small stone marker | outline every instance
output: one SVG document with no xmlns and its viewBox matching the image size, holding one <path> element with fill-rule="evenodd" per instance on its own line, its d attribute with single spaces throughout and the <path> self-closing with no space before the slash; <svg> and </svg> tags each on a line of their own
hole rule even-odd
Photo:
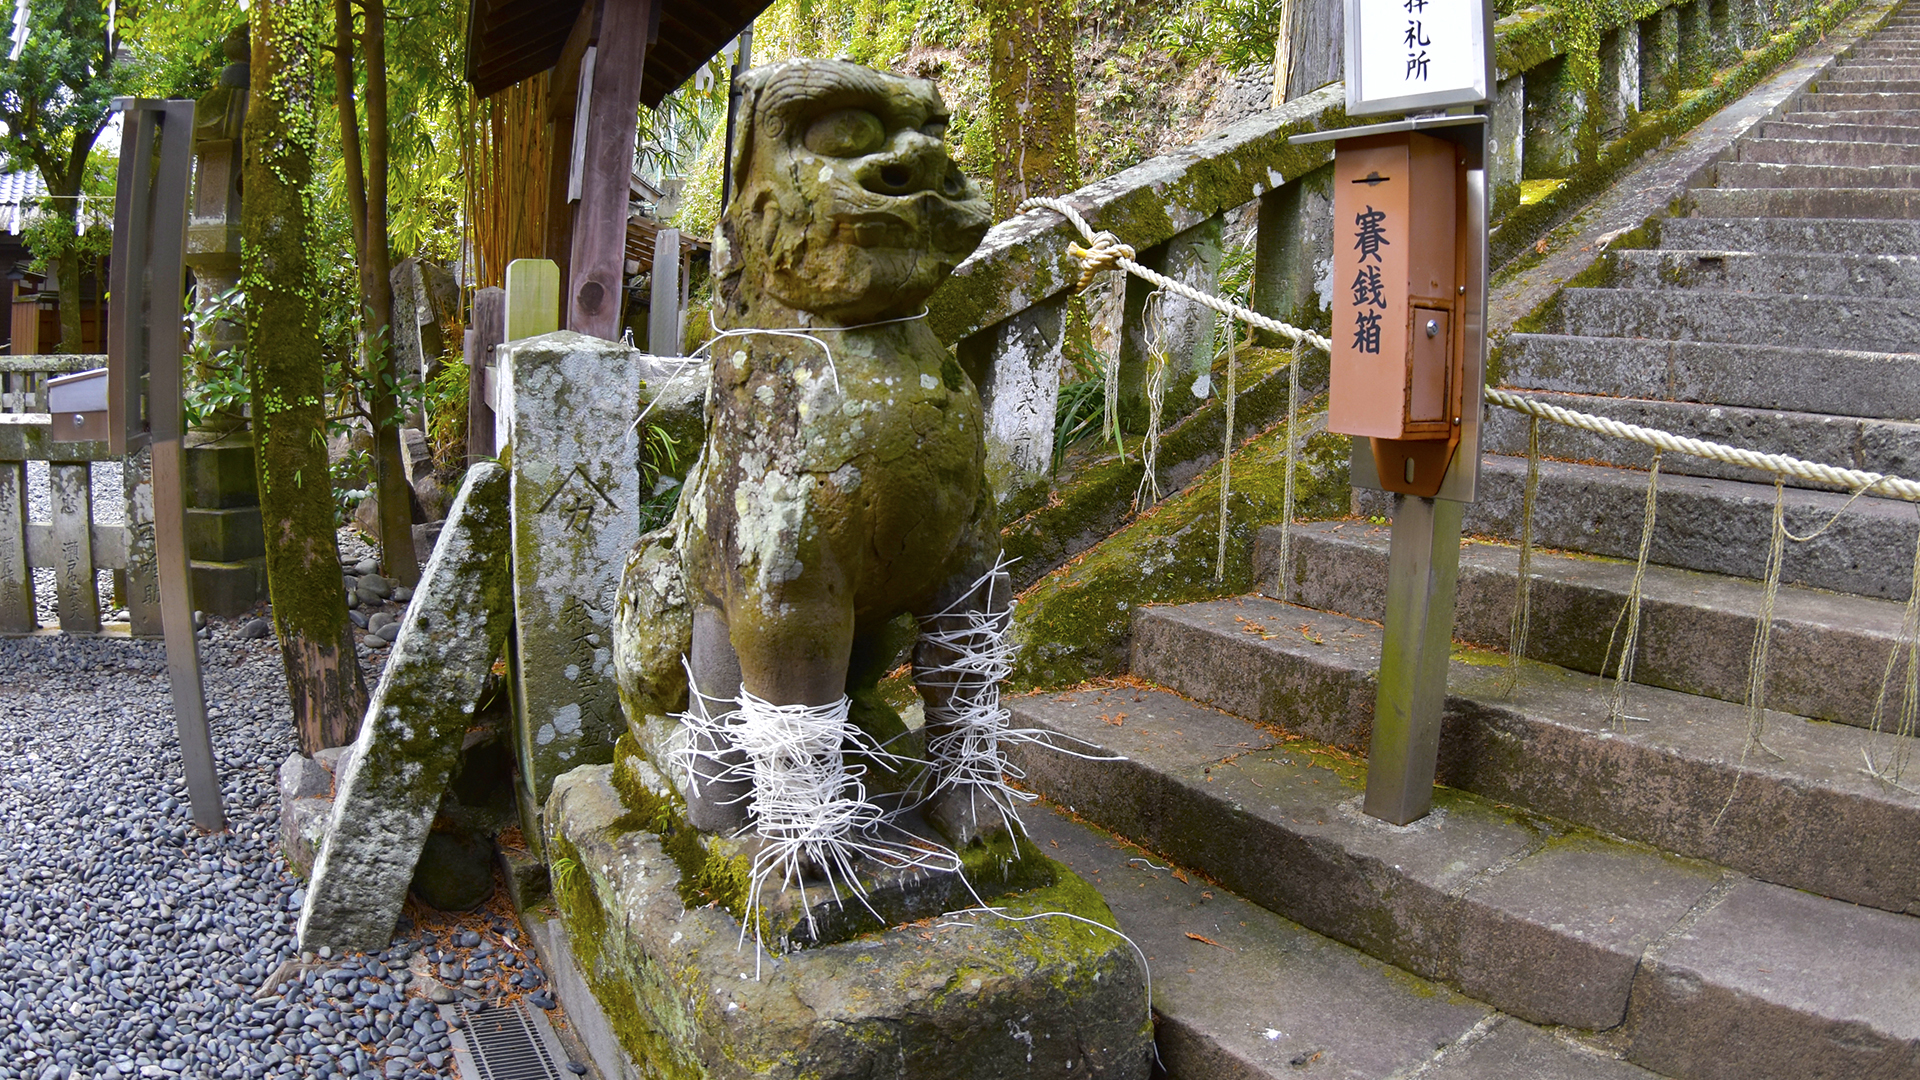
<svg viewBox="0 0 1920 1080">
<path fill-rule="evenodd" d="M 517 629 L 515 735 L 525 805 L 543 805 L 555 777 L 579 765 L 611 761 L 614 741 L 625 729 L 612 667 L 612 613 L 625 559 L 638 538 L 639 484 L 633 423 L 639 412 L 641 353 L 617 343 L 564 330 L 498 346 L 503 391 L 497 414 L 507 423 L 512 476 L 513 594 Z"/>
<path fill-rule="evenodd" d="M 298 927 L 303 948 L 376 950 L 386 947 L 449 778 L 459 762 L 463 741 L 489 668 L 502 649 L 511 619 L 507 472 L 489 461 L 471 469 L 453 504 L 445 537 L 430 559 L 353 749 L 337 779 L 333 812 L 316 860 Z"/>
</svg>

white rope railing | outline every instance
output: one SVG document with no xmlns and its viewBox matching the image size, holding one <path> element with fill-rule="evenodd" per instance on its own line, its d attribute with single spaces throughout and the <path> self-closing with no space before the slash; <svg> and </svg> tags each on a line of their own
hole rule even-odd
<svg viewBox="0 0 1920 1080">
<path fill-rule="evenodd" d="M 1521 584 L 1516 599 L 1506 685 L 1510 693 L 1518 672 L 1514 665 L 1525 646 L 1529 617 L 1528 563 L 1532 545 L 1532 516 L 1540 459 L 1538 421 L 1543 419 L 1576 429 L 1653 447 L 1654 455 L 1635 577 L 1621 617 L 1629 622 L 1610 712 L 1616 723 L 1625 717 L 1625 692 L 1631 676 L 1643 578 L 1651 544 L 1661 453 L 1673 452 L 1767 472 L 1775 476 L 1776 503 L 1763 601 L 1753 652 L 1747 700 L 1751 730 L 1741 758 L 1761 743 L 1773 602 L 1779 586 L 1784 540 L 1806 542 L 1826 531 L 1863 495 L 1880 495 L 1920 504 L 1920 482 L 1882 473 L 1827 465 L 1783 454 L 1761 452 L 1677 434 L 1557 406 L 1494 387 L 1483 388 L 1485 401 L 1531 417 L 1521 545 Z M 1330 353 L 1332 343 L 1324 336 L 1285 323 L 1156 272 L 1134 261 L 1135 249 L 1107 231 L 1096 232 L 1075 208 L 1055 197 L 1024 200 L 1019 211 L 1043 207 L 1062 216 L 1080 232 L 1086 244 L 1070 244 L 1068 252 L 1082 264 L 1077 288 L 1083 292 L 1101 272 L 1124 271 L 1225 315 L 1284 337 L 1297 347 L 1307 343 Z M 1896 731 L 1905 737 L 1920 734 L 1920 600 L 1920 549 L 1917 545 L 1906 620 L 1888 661 L 1871 730 L 1882 731 L 1882 714 L 1897 659 L 1908 654 L 1907 680 Z M 1852 496 L 1824 525 L 1804 537 L 1784 529 L 1783 477 L 1846 488 Z M 1866 774 L 1907 791 L 1900 779 L 1908 751 L 1895 754 L 1890 770 L 1868 749 Z M 1223 459 L 1220 507 L 1220 549 L 1215 578 L 1224 570 L 1228 506 L 1228 466 Z M 1290 394 L 1288 482 L 1294 470 L 1292 421 L 1297 402 Z M 1291 515 L 1291 501 L 1281 523 L 1281 552 L 1286 552 Z M 1116 378 L 1110 364 L 1108 414 L 1113 417 L 1112 387 Z M 1289 376 L 1297 379 L 1297 353 Z"/>
<path fill-rule="evenodd" d="M 1666 452 L 1677 452 L 1815 482 L 1830 484 L 1871 495 L 1883 495 L 1920 503 L 1920 483 L 1896 476 L 1811 462 L 1784 454 L 1764 453 L 1654 429 L 1560 407 L 1497 388 L 1485 388 L 1486 400 L 1503 407 L 1589 432 L 1640 443 Z"/>
<path fill-rule="evenodd" d="M 1112 232 L 1095 231 L 1075 208 L 1058 198 L 1037 197 L 1024 200 L 1017 209 L 1023 213 L 1034 208 L 1045 208 L 1061 215 L 1080 231 L 1087 245 L 1071 244 L 1068 252 L 1083 265 L 1077 288 L 1084 291 L 1101 271 L 1120 269 L 1146 280 L 1159 288 L 1178 294 L 1224 315 L 1240 319 L 1256 327 L 1279 335 L 1291 342 L 1305 342 L 1326 351 L 1332 347 L 1329 339 L 1312 331 L 1290 325 L 1158 273 L 1134 261 L 1135 248 L 1120 241 Z"/>
<path fill-rule="evenodd" d="M 1493 404 L 1581 430 L 1640 443 L 1661 450 L 1738 465 L 1867 494 L 1920 502 L 1920 483 L 1893 475 L 1827 465 L 1782 454 L 1764 453 L 1636 425 L 1541 402 L 1501 389 L 1487 386 L 1484 397 Z M 1096 232 L 1076 209 L 1058 198 L 1030 198 L 1020 205 L 1021 212 L 1040 207 L 1058 213 L 1081 231 L 1087 245 L 1071 244 L 1068 251 L 1083 265 L 1079 286 L 1082 290 L 1101 272 L 1118 268 L 1226 315 L 1294 341 L 1330 351 L 1331 340 L 1310 330 L 1295 327 L 1156 272 L 1134 261 L 1135 250 L 1109 232 Z"/>
</svg>

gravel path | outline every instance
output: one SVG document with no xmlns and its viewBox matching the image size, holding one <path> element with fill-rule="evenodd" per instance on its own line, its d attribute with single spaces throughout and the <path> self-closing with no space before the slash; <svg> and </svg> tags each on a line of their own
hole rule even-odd
<svg viewBox="0 0 1920 1080">
<path fill-rule="evenodd" d="M 450 916 L 410 907 L 391 948 L 382 954 L 300 962 L 292 935 L 302 893 L 277 853 L 277 770 L 295 746 L 276 645 L 237 638 L 238 620 L 213 619 L 203 654 L 209 710 L 230 832 L 200 836 L 190 823 L 161 647 L 157 642 L 49 637 L 0 639 L 0 1078 L 231 1077 L 454 1077 L 447 1026 L 428 997 L 482 999 L 524 995 L 545 1006 L 544 978 L 516 947 L 522 933 L 502 903 L 474 915 Z"/>
</svg>

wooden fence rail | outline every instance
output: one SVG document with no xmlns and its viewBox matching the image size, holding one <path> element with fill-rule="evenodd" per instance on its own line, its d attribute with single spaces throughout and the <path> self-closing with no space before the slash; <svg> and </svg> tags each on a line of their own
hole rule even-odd
<svg viewBox="0 0 1920 1080">
<path fill-rule="evenodd" d="M 157 587 L 154 575 L 152 493 L 145 451 L 124 459 L 113 456 L 104 441 L 52 442 L 52 418 L 46 411 L 46 380 L 52 376 L 106 365 L 104 355 L 0 357 L 0 633 L 29 633 L 39 628 L 34 570 L 53 570 L 58 624 L 63 632 L 98 633 L 102 628 L 98 573 L 112 570 L 129 614 L 129 631 L 138 637 L 160 634 Z M 121 524 L 100 524 L 95 519 L 93 468 L 98 462 L 122 462 L 120 492 L 126 510 Z M 29 462 L 45 462 L 48 468 L 50 521 L 31 522 L 27 483 Z"/>
</svg>

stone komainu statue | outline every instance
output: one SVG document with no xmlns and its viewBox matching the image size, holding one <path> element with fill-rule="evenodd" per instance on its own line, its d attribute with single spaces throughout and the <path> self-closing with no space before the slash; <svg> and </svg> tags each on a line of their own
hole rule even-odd
<svg viewBox="0 0 1920 1080">
<path fill-rule="evenodd" d="M 977 245 L 990 222 L 987 203 L 946 154 L 947 113 L 933 85 L 834 61 L 799 61 L 756 70 L 746 75 L 730 202 L 715 243 L 716 311 L 705 441 L 670 527 L 644 537 L 626 567 L 616 622 L 616 660 L 630 722 L 643 748 L 663 745 L 661 717 L 684 713 L 671 770 L 696 828 L 745 837 L 783 879 L 840 865 L 890 810 L 917 807 L 956 847 L 1006 827 L 994 732 L 1005 726 L 995 684 L 1005 665 L 994 655 L 1011 607 L 991 492 L 984 476 L 982 401 L 975 385 L 925 323 L 923 301 Z M 926 709 L 927 774 L 886 807 L 843 762 L 858 724 L 885 738 L 890 713 L 869 689 L 902 647 L 901 614 L 916 617 L 913 669 Z"/>
</svg>

